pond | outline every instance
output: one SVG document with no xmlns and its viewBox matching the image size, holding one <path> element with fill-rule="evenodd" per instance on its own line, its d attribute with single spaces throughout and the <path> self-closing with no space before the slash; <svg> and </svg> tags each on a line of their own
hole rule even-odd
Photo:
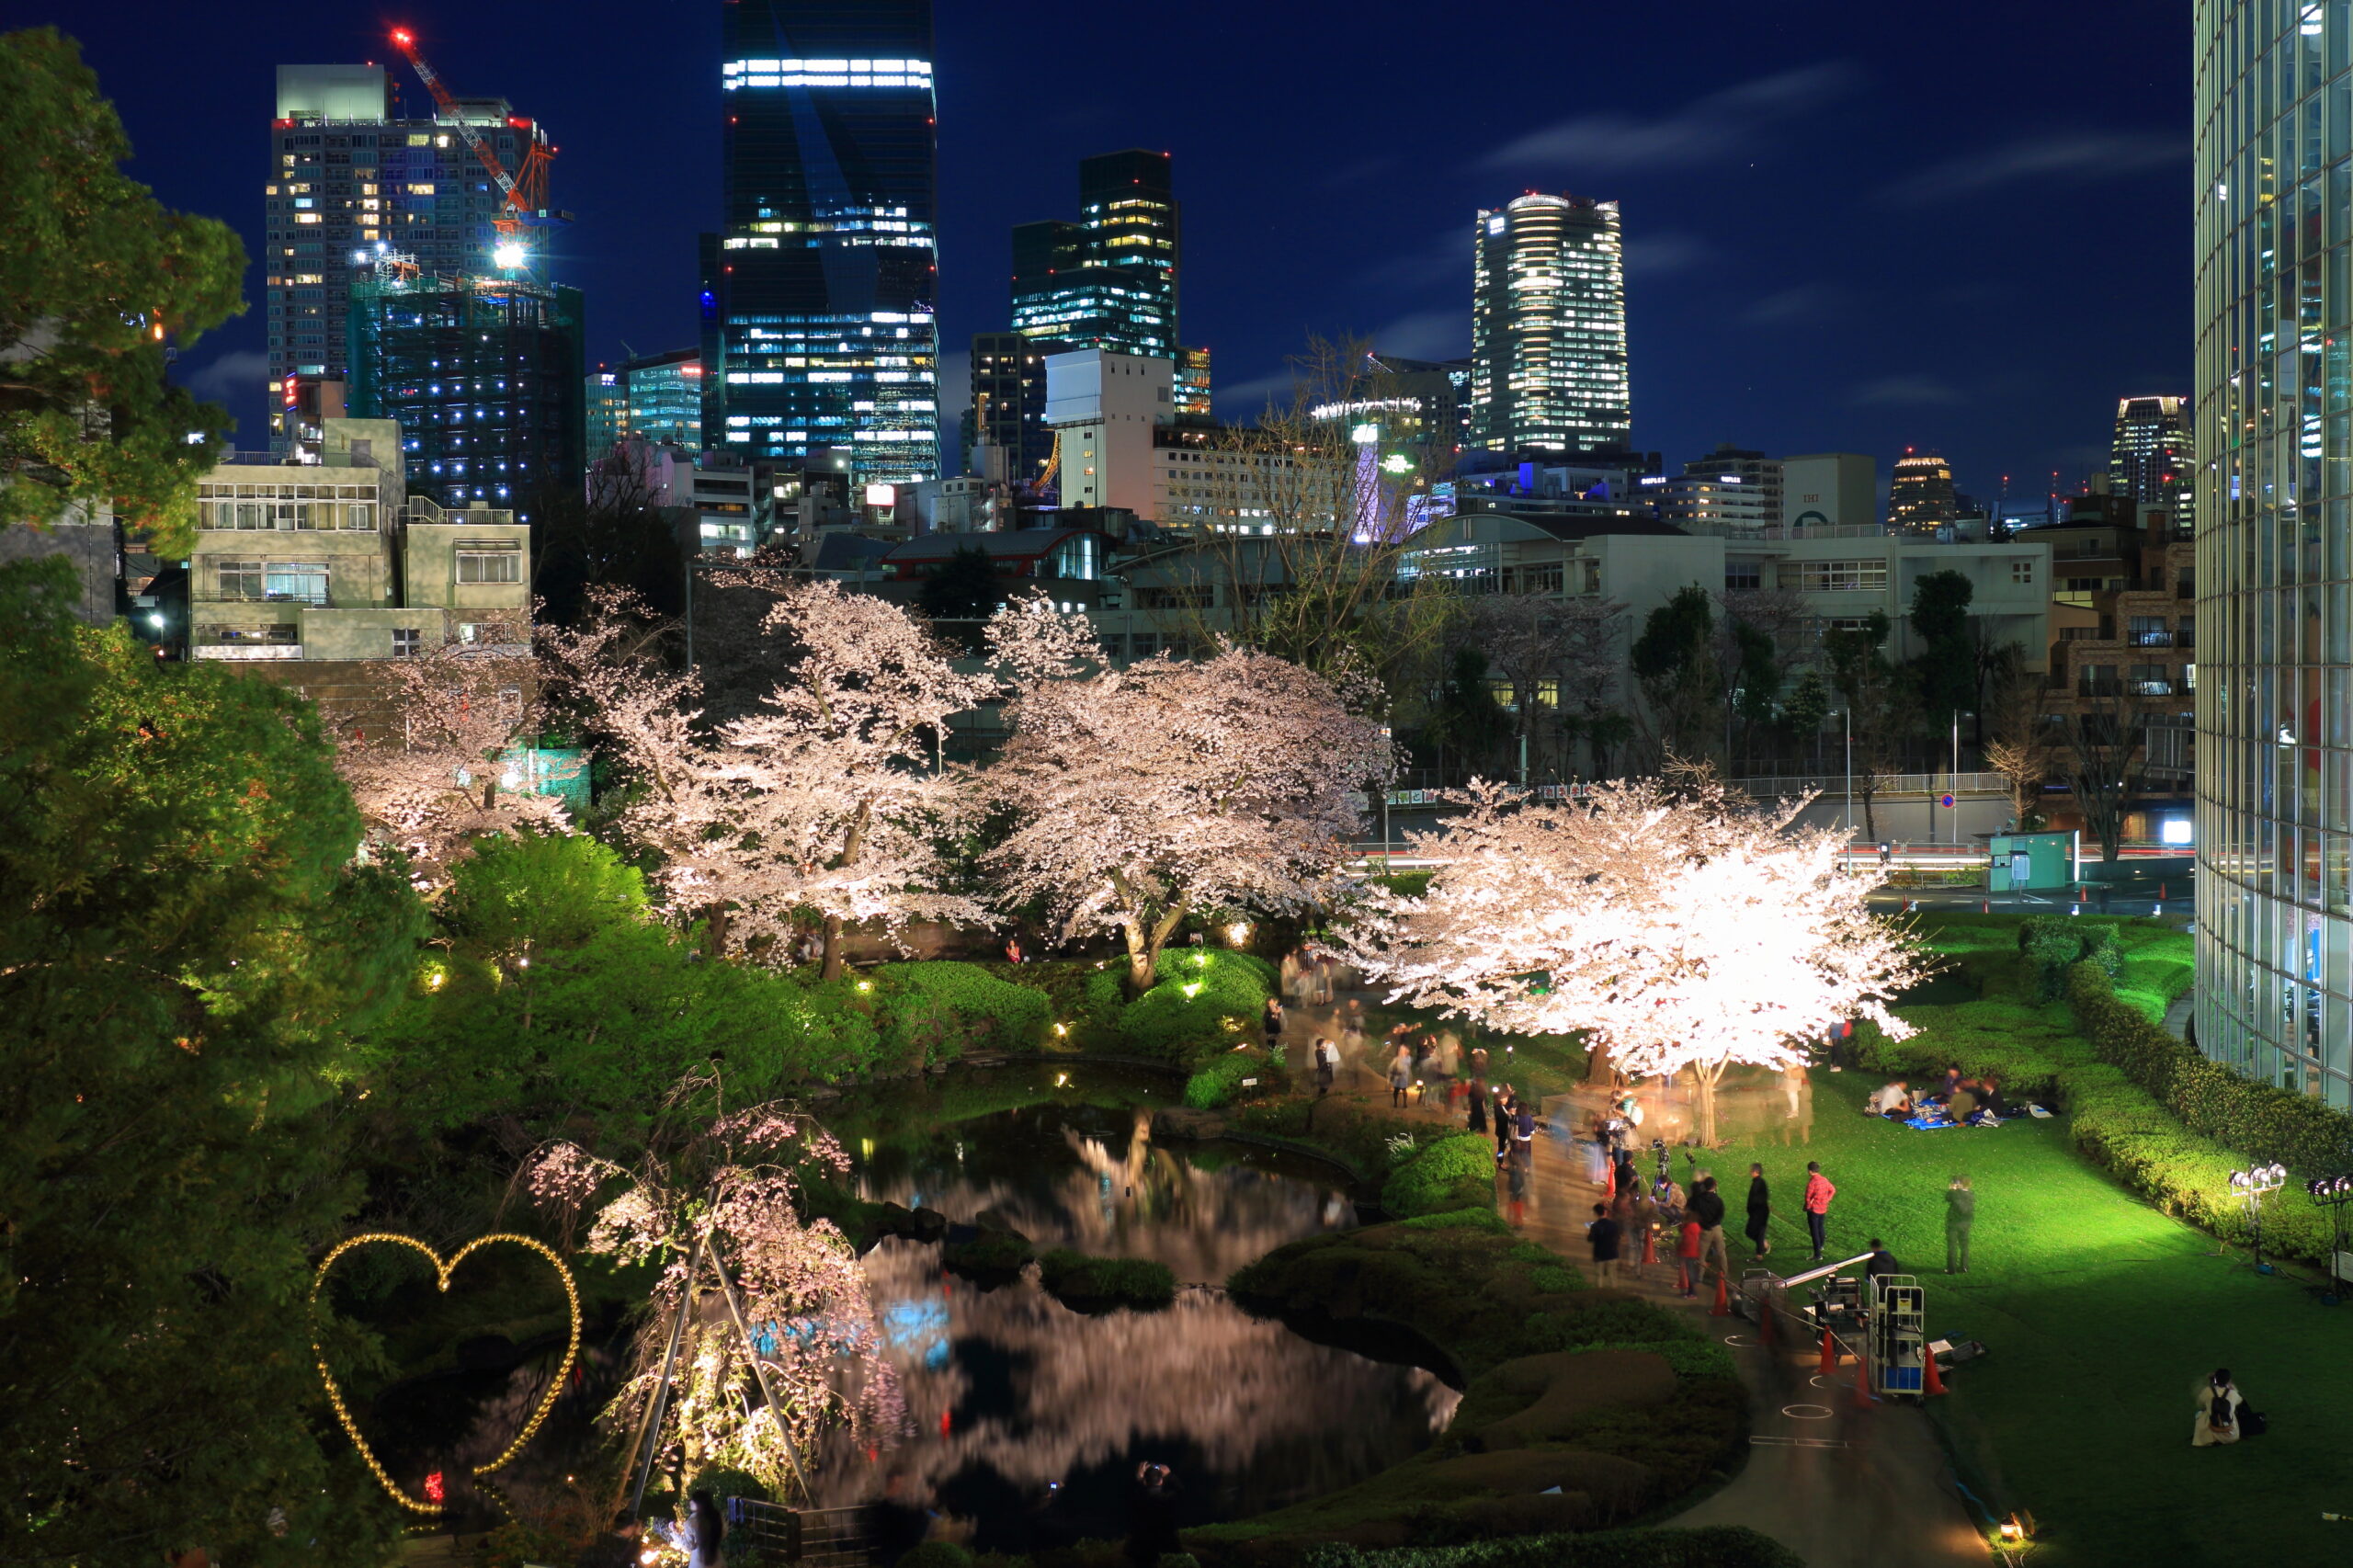
<svg viewBox="0 0 2353 1568">
<path fill-rule="evenodd" d="M 1282 1506 L 1367 1477 L 1427 1446 L 1450 1415 L 1457 1395 L 1432 1374 L 1319 1345 L 1238 1311 L 1217 1288 L 1233 1269 L 1284 1243 L 1357 1222 L 1339 1172 L 1228 1144 L 1171 1146 L 1151 1139 L 1148 1108 L 1086 1102 L 1074 1096 L 893 1141 L 851 1140 L 862 1195 L 1016 1228 L 1039 1246 L 1159 1260 L 1186 1286 L 1167 1312 L 1087 1316 L 1062 1307 L 1028 1278 L 987 1291 L 941 1271 L 937 1246 L 886 1239 L 866 1259 L 892 1359 L 903 1381 L 912 1436 L 891 1448 L 832 1455 L 812 1482 L 821 1505 L 880 1502 L 911 1533 L 937 1515 L 977 1549 L 1012 1551 L 1126 1533 L 1128 1491 L 1140 1463 L 1168 1463 L 1183 1489 L 1183 1524 L 1211 1522 Z"/>
<path fill-rule="evenodd" d="M 817 1108 L 851 1154 L 859 1195 L 1020 1231 L 1038 1247 L 1154 1259 L 1170 1267 L 1181 1287 L 1167 1311 L 1084 1315 L 1056 1302 L 1029 1276 L 989 1290 L 943 1271 L 938 1245 L 888 1237 L 863 1260 L 890 1359 L 902 1383 L 908 1422 L 896 1438 L 864 1447 L 837 1442 L 810 1467 L 814 1504 L 830 1507 L 870 1506 L 881 1546 L 909 1544 L 934 1527 L 981 1550 L 1017 1551 L 1127 1533 L 1129 1491 L 1140 1463 L 1170 1464 L 1182 1490 L 1181 1524 L 1209 1523 L 1277 1507 L 1367 1478 L 1428 1445 L 1449 1418 L 1458 1395 L 1430 1372 L 1317 1344 L 1232 1306 L 1219 1287 L 1234 1269 L 1283 1244 L 1358 1222 L 1344 1173 L 1316 1162 L 1229 1143 L 1172 1145 L 1151 1137 L 1150 1108 L 1174 1100 L 1171 1082 L 1109 1070 L 1024 1068 L 967 1073 L 866 1093 Z M 473 1528 L 507 1509 L 540 1518 L 594 1507 L 613 1454 L 593 1416 L 615 1390 L 624 1326 L 609 1315 L 591 1327 L 578 1380 L 555 1402 L 539 1436 L 497 1479 L 503 1505 L 465 1483 L 467 1469 L 498 1453 L 548 1386 L 563 1335 L 526 1329 L 460 1344 L 457 1357 L 367 1398 L 365 1423 L 393 1474 L 415 1494 L 438 1471 Z M 429 1267 L 361 1315 L 413 1340 L 447 1342 L 427 1319 L 481 1309 L 435 1298 Z M 520 1254 L 489 1260 L 483 1281 L 506 1301 L 529 1304 L 553 1289 Z"/>
</svg>

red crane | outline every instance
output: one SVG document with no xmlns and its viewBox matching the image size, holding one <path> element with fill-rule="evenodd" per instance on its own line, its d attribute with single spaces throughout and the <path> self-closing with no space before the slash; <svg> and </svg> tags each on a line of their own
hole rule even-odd
<svg viewBox="0 0 2353 1568">
<path fill-rule="evenodd" d="M 415 35 L 406 28 L 394 28 L 390 38 L 427 87 L 444 119 L 451 123 L 494 179 L 504 199 L 499 215 L 493 220 L 493 226 L 506 241 L 518 241 L 526 226 L 562 222 L 567 215 L 549 210 L 547 204 L 548 168 L 555 153 L 529 119 L 510 118 L 508 126 L 525 133 L 525 148 L 520 169 L 510 175 L 490 146 L 460 111 L 453 96 L 416 47 Z"/>
</svg>

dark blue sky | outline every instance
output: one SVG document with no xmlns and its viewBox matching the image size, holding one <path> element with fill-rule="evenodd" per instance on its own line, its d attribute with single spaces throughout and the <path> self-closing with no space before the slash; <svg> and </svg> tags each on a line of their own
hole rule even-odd
<svg viewBox="0 0 2353 1568">
<path fill-rule="evenodd" d="M 1303 0 L 1244 6 L 939 0 L 942 337 L 958 384 L 970 334 L 1004 326 L 1010 224 L 1074 211 L 1077 157 L 1135 144 L 1172 151 L 1184 212 L 1183 335 L 1213 348 L 1224 414 L 1250 414 L 1310 333 L 1366 335 L 1394 352 L 1435 358 L 1467 352 L 1472 215 L 1530 187 L 1618 199 L 1625 210 L 1636 443 L 1679 461 L 1725 439 L 1778 452 L 1859 449 L 1888 462 L 1908 443 L 1946 452 L 1971 493 L 2034 494 L 2101 463 L 2118 395 L 2189 390 L 2189 38 L 2188 0 L 1975 0 L 1928 6 L 1824 3 L 1541 6 L 1528 0 Z M 78 34 L 139 149 L 132 169 L 171 204 L 230 220 L 257 250 L 276 63 L 385 58 L 389 27 L 410 25 L 459 92 L 504 94 L 556 136 L 555 199 L 580 220 L 560 241 L 554 275 L 586 290 L 592 359 L 691 343 L 694 236 L 717 216 L 719 77 L 716 0 L 324 5 L 0 0 L 8 26 L 51 20 Z M 251 312 L 188 353 L 186 374 L 258 431 L 262 324 Z"/>
</svg>

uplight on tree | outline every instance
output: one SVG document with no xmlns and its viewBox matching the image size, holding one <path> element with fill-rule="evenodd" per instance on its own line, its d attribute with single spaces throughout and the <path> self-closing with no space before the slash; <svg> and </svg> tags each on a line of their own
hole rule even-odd
<svg viewBox="0 0 2353 1568">
<path fill-rule="evenodd" d="M 1925 971 L 1900 928 L 1867 912 L 1868 883 L 1839 869 L 1840 834 L 1796 827 L 1797 801 L 1758 808 L 1703 778 L 1672 788 L 1657 779 L 1600 785 L 1579 803 L 1536 804 L 1495 784 L 1474 783 L 1465 797 L 1470 809 L 1437 832 L 1414 835 L 1415 851 L 1439 866 L 1421 897 L 1373 890 L 1341 943 L 1348 958 L 1390 989 L 1390 1000 L 1433 1007 L 1517 1034 L 1582 1032 L 1628 1074 L 1673 1076 L 1688 1069 L 1700 1092 L 1700 1138 L 1714 1141 L 1714 1091 L 1734 1062 L 1778 1070 L 1804 1060 L 1806 1045 L 1846 1019 L 1867 1017 L 1894 1039 L 1913 1032 L 1886 1005 Z"/>
</svg>

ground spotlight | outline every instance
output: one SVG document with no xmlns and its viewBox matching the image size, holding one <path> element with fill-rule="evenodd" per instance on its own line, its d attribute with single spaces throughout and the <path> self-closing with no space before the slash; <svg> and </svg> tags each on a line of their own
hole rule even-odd
<svg viewBox="0 0 2353 1568">
<path fill-rule="evenodd" d="M 2247 1203 L 2256 1267 L 2258 1272 L 2271 1273 L 2270 1267 L 2263 1261 L 2261 1232 L 2261 1201 L 2264 1195 L 2279 1189 L 2287 1180 L 2284 1166 L 2275 1164 L 2230 1172 L 2229 1182 L 2233 1195 L 2243 1199 Z"/>
</svg>

